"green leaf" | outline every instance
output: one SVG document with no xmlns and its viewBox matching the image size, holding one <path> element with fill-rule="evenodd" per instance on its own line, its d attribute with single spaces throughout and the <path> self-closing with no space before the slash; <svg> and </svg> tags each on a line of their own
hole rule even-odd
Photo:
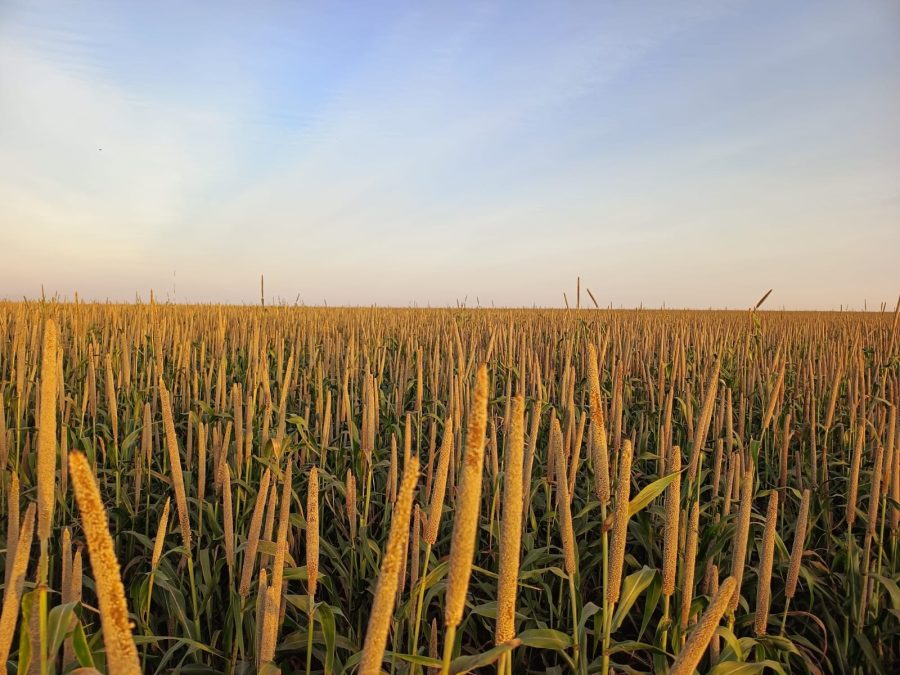
<svg viewBox="0 0 900 675">
<path fill-rule="evenodd" d="M 589 602 L 583 606 L 578 626 L 579 634 L 583 631 L 589 619 L 600 611 L 602 609 L 593 602 Z"/>
<path fill-rule="evenodd" d="M 867 660 L 871 667 L 871 672 L 876 672 L 880 675 L 886 675 L 884 665 L 876 653 L 868 638 L 863 633 L 856 633 L 854 637 L 865 655 Z"/>
<path fill-rule="evenodd" d="M 421 655 L 415 655 L 388 651 L 385 651 L 384 659 L 396 658 L 406 662 L 425 667 L 434 667 L 439 668 L 443 665 L 441 660 Z M 351 664 L 348 660 L 348 669 Z"/>
<path fill-rule="evenodd" d="M 29 672 L 32 655 L 31 648 L 30 631 L 26 630 L 20 630 L 19 637 L 19 655 L 18 660 L 17 673 L 24 675 Z M 21 603 L 22 627 L 30 625 L 32 611 L 38 611 L 34 605 L 37 597 L 37 591 L 32 591 L 22 595 Z"/>
<path fill-rule="evenodd" d="M 635 641 L 625 641 L 617 643 L 609 648 L 609 654 L 613 654 L 622 652 L 627 653 L 631 653 L 637 651 L 647 651 L 664 656 L 668 656 L 667 652 L 654 645 Z"/>
<path fill-rule="evenodd" d="M 184 638 L 168 636 L 136 635 L 133 638 L 136 645 L 149 644 L 165 641 L 173 641 L 177 647 L 187 646 L 194 650 L 198 650 L 224 659 L 223 653 L 215 649 L 215 648 L 188 638 Z"/>
<path fill-rule="evenodd" d="M 471 671 L 476 669 L 485 667 L 495 662 L 501 656 L 505 654 L 521 644 L 519 639 L 514 638 L 479 654 L 463 656 L 457 658 L 452 661 L 450 665 L 450 673 L 454 675 Z"/>
<path fill-rule="evenodd" d="M 629 518 L 636 514 L 647 506 L 669 486 L 672 482 L 680 477 L 681 473 L 673 473 L 656 480 L 642 489 L 629 503 L 628 516 Z"/>
<path fill-rule="evenodd" d="M 764 660 L 757 663 L 768 668 L 782 675 L 787 675 L 787 674 L 783 667 L 779 662 L 772 660 Z"/>
<path fill-rule="evenodd" d="M 94 668 L 95 664 L 92 653 L 87 641 L 81 622 L 79 620 L 76 625 L 72 635 L 72 643 L 73 651 L 81 667 L 88 668 Z"/>
<path fill-rule="evenodd" d="M 326 649 L 326 654 L 324 667 L 325 671 L 325 675 L 331 675 L 334 669 L 335 651 L 335 632 L 336 634 L 334 614 L 330 606 L 325 603 L 321 603 L 316 609 L 316 615 L 322 628 Z"/>
<path fill-rule="evenodd" d="M 900 610 L 900 588 L 895 581 L 881 575 L 873 574 L 872 577 L 880 582 L 890 594 L 891 599 L 891 603 L 894 609 Z"/>
<path fill-rule="evenodd" d="M 709 671 L 709 675 L 751 675 L 762 672 L 766 667 L 760 663 L 746 663 L 735 661 L 727 661 L 725 662 L 720 662 Z"/>
<path fill-rule="evenodd" d="M 48 641 L 47 639 L 48 651 L 48 658 L 53 659 L 62 645 L 66 636 L 73 627 L 74 609 L 78 603 L 68 603 L 66 604 L 57 606 L 51 609 L 48 615 L 47 623 Z"/>
<path fill-rule="evenodd" d="M 491 619 L 496 619 L 497 613 L 497 601 L 489 601 L 489 602 L 478 605 L 471 609 L 471 613 L 479 615 Z"/>
<path fill-rule="evenodd" d="M 790 653 L 800 656 L 800 652 L 793 642 L 787 638 L 775 635 L 766 635 L 757 637 L 757 642 L 767 648 Z"/>
<path fill-rule="evenodd" d="M 731 629 L 724 626 L 719 626 L 716 630 L 716 634 L 724 638 L 728 646 L 722 653 L 721 656 L 723 659 L 727 656 L 729 648 L 738 661 L 743 661 L 743 651 L 739 641 Z"/>
<path fill-rule="evenodd" d="M 643 612 L 644 616 L 641 625 L 640 632 L 638 633 L 637 640 L 640 641 L 649 625 L 659 601 L 662 585 L 661 575 L 657 574 L 654 578 L 647 592 L 647 598 Z"/>
<path fill-rule="evenodd" d="M 571 636 L 556 630 L 546 628 L 542 629 L 531 629 L 521 632 L 517 637 L 521 642 L 521 644 L 525 646 L 543 649 L 551 649 L 559 651 L 563 651 L 569 648 L 572 644 L 572 640 Z"/>
<path fill-rule="evenodd" d="M 624 580 L 619 602 L 612 618 L 612 629 L 615 630 L 619 628 L 630 610 L 642 592 L 650 585 L 658 571 L 645 565 L 642 569 L 630 575 Z"/>
<path fill-rule="evenodd" d="M 759 467 L 759 462 L 758 458 L 761 445 L 761 440 L 755 439 L 750 442 L 749 447 L 749 451 L 752 458 L 754 467 Z"/>
</svg>

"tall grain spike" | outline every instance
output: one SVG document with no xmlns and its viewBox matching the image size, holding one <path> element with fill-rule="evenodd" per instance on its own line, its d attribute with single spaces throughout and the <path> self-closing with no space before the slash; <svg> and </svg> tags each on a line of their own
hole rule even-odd
<svg viewBox="0 0 900 675">
<path fill-rule="evenodd" d="M 315 466 L 310 470 L 307 497 L 306 532 L 307 591 L 310 598 L 314 598 L 316 593 L 319 563 L 319 511 L 318 496 L 319 492 L 318 471 Z"/>
<path fill-rule="evenodd" d="M 254 570 L 260 537 L 263 515 L 271 477 L 271 470 L 267 468 L 263 475 L 258 488 L 247 539 L 240 582 L 238 592 L 241 599 L 249 596 L 249 590 Z"/>
<path fill-rule="evenodd" d="M 507 451 L 505 470 L 500 546 L 500 556 L 495 644 L 499 644 L 515 637 L 515 619 L 516 597 L 518 583 L 522 524 L 522 480 L 524 445 L 524 400 L 521 394 L 513 398 L 512 413 L 512 426 Z"/>
<path fill-rule="evenodd" d="M 42 544 L 42 571 L 40 575 L 42 580 L 46 580 L 46 542 L 51 534 L 55 500 L 55 480 L 57 457 L 57 400 L 58 396 L 57 365 L 58 335 L 56 324 L 52 319 L 47 319 L 44 326 L 44 337 L 42 354 L 40 390 L 40 414 L 38 434 L 37 468 L 38 537 Z"/>
<path fill-rule="evenodd" d="M 356 480 L 351 468 L 348 468 L 346 476 L 345 497 L 347 517 L 350 532 L 351 546 L 355 548 L 357 521 L 356 486 Z"/>
<path fill-rule="evenodd" d="M 591 425 L 590 429 L 593 454 L 592 458 L 593 464 L 596 496 L 602 505 L 609 503 L 611 495 L 610 490 L 609 461 L 602 395 L 600 387 L 597 354 L 594 346 L 592 342 L 588 346 L 589 396 L 591 419 Z"/>
<path fill-rule="evenodd" d="M 859 423 L 856 436 L 856 440 L 852 454 L 849 479 L 849 489 L 846 508 L 846 517 L 847 527 L 850 528 L 854 525 L 856 517 L 859 479 L 862 456 L 865 442 L 866 432 L 866 423 L 863 418 Z"/>
<path fill-rule="evenodd" d="M 772 490 L 770 494 L 762 542 L 757 585 L 757 604 L 754 625 L 755 635 L 766 635 L 768 618 L 771 596 L 771 583 L 778 510 L 778 491 Z"/>
<path fill-rule="evenodd" d="M 34 532 L 34 519 L 36 507 L 32 502 L 27 509 L 17 541 L 14 558 L 9 568 L 9 580 L 5 588 L 2 610 L 0 614 L 0 664 L 6 664 L 13 639 L 21 600 Z"/>
<path fill-rule="evenodd" d="M 692 504 L 687 526 L 683 572 L 683 577 L 681 601 L 681 614 L 680 618 L 682 631 L 686 630 L 690 616 L 690 611 L 693 600 L 695 573 L 699 534 L 699 502 L 695 500 Z"/>
<path fill-rule="evenodd" d="M 738 518 L 734 531 L 732 559 L 732 576 L 736 582 L 736 584 L 728 611 L 734 612 L 737 608 L 740 596 L 740 589 L 746 563 L 747 549 L 753 498 L 753 482 L 754 475 L 752 463 L 749 463 L 744 473 L 742 482 Z"/>
<path fill-rule="evenodd" d="M 8 561 L 16 559 L 17 544 L 19 537 L 20 513 L 20 484 L 17 472 L 11 470 L 9 488 L 7 496 L 7 547 L 5 559 L 7 562 L 5 565 L 5 588 L 10 588 L 10 577 L 13 567 Z"/>
<path fill-rule="evenodd" d="M 734 577 L 729 577 L 721 583 L 718 591 L 713 597 L 669 671 L 669 675 L 692 675 L 703 656 L 722 618 L 728 607 L 731 597 L 738 592 L 738 585 Z"/>
<path fill-rule="evenodd" d="M 681 477 L 679 476 L 666 488 L 665 507 L 665 521 L 663 543 L 663 561 L 661 593 L 665 596 L 671 596 L 675 591 L 676 569 L 678 550 L 677 544 L 679 528 L 681 484 Z M 679 446 L 673 446 L 670 456 L 669 468 L 670 474 L 675 474 L 681 471 L 681 451 Z"/>
<path fill-rule="evenodd" d="M 810 499 L 810 491 L 807 487 L 803 492 L 798 514 L 791 554 L 788 573 L 785 585 L 785 597 L 789 599 L 794 597 L 799 577 L 799 573 L 805 546 L 805 542 L 809 511 Z"/>
<path fill-rule="evenodd" d="M 409 526 L 413 497 L 419 473 L 419 462 L 417 457 L 412 457 L 404 468 L 403 475 L 380 570 L 365 638 L 359 669 L 360 675 L 380 675 L 388 635 L 391 625 L 403 554 L 408 542 Z"/>
<path fill-rule="evenodd" d="M 557 419 L 553 418 L 551 426 L 550 452 L 555 458 L 555 463 L 557 478 L 557 505 L 559 516 L 561 537 L 564 556 L 564 563 L 566 574 L 574 576 L 577 566 L 576 545 L 569 497 L 561 428 Z"/>
<path fill-rule="evenodd" d="M 94 573 L 95 589 L 98 598 L 108 671 L 113 675 L 141 673 L 136 647 L 132 635 L 125 592 L 112 538 L 109 531 L 107 517 L 95 479 L 85 455 L 73 450 L 69 455 L 70 474 L 88 546 L 88 551 Z"/>
<path fill-rule="evenodd" d="M 191 550 L 191 530 L 187 506 L 187 501 L 177 437 L 175 430 L 170 397 L 164 381 L 160 377 L 159 382 L 159 392 L 168 452 L 172 482 L 175 492 L 176 502 L 183 545 L 189 557 Z"/>
<path fill-rule="evenodd" d="M 155 569 L 157 566 L 161 557 L 166 534 L 170 507 L 170 497 L 167 497 L 159 521 L 151 559 L 151 569 Z"/>
<path fill-rule="evenodd" d="M 692 483 L 695 479 L 699 463 L 700 454 L 705 444 L 713 413 L 718 386 L 718 379 L 721 363 L 721 357 L 717 357 L 706 386 L 699 421 L 694 433 L 688 475 L 688 482 Z"/>
<path fill-rule="evenodd" d="M 454 451 L 454 442 L 452 418 L 448 417 L 445 422 L 444 429 L 444 434 L 439 454 L 437 469 L 433 482 L 433 487 L 429 507 L 428 517 L 423 537 L 427 543 L 433 546 L 436 542 L 438 532 L 445 499 L 448 473 L 450 461 Z"/>
<path fill-rule="evenodd" d="M 606 590 L 608 602 L 613 605 L 619 600 L 621 589 L 629 515 L 628 513 L 630 496 L 632 453 L 632 441 L 625 439 L 619 459 L 619 467 L 613 516 L 612 536 L 609 554 L 609 585 Z"/>
<path fill-rule="evenodd" d="M 454 524 L 450 555 L 444 617 L 446 626 L 458 626 L 462 618 L 475 549 L 482 490 L 483 463 L 487 420 L 488 390 L 487 366 L 483 364 L 479 367 L 469 413 L 470 417 Z"/>
</svg>

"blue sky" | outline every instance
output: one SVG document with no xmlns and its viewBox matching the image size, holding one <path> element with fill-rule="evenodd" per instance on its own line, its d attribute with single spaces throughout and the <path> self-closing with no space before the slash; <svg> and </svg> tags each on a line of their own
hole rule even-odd
<svg viewBox="0 0 900 675">
<path fill-rule="evenodd" d="M 268 295 L 314 304 L 446 305 L 466 297 L 483 305 L 561 305 L 564 289 L 572 298 L 577 274 L 604 306 L 747 307 L 772 286 L 771 306 L 818 308 L 896 302 L 900 283 L 900 6 L 894 0 L 849 2 L 175 3 L 3 1 L 0 5 L 0 298 L 52 294 L 119 300 L 155 294 L 183 301 L 254 302 L 264 272 Z"/>
</svg>

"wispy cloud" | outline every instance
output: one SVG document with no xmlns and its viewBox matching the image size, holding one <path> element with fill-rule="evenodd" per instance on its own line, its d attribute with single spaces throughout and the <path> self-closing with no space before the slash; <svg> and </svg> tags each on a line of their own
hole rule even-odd
<svg viewBox="0 0 900 675">
<path fill-rule="evenodd" d="M 854 12 L 839 4 L 709 3 L 575 4 L 557 8 L 496 4 L 364 8 L 274 5 L 262 10 L 164 7 L 156 13 L 93 5 L 71 18 L 64 12 L 10 12 L 0 34 L 0 295 L 35 294 L 37 286 L 103 297 L 130 297 L 135 290 L 170 288 L 175 271 L 179 298 L 252 301 L 259 272 L 275 292 L 313 302 L 445 304 L 465 295 L 504 304 L 560 304 L 562 286 L 580 273 L 606 301 L 622 304 L 742 305 L 764 285 L 777 285 L 784 303 L 799 306 L 829 306 L 897 292 L 889 251 L 897 247 L 900 210 L 900 97 L 894 76 L 900 63 L 900 37 L 888 22 L 890 3 L 871 3 Z"/>
</svg>

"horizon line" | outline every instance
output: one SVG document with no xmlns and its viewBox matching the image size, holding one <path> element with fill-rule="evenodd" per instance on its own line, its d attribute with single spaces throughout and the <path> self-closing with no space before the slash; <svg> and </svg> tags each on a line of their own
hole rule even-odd
<svg viewBox="0 0 900 675">
<path fill-rule="evenodd" d="M 869 309 L 866 301 L 862 308 L 841 304 L 836 307 L 817 309 L 798 307 L 770 307 L 694 306 L 645 305 L 641 303 L 629 306 L 609 304 L 595 307 L 573 307 L 562 305 L 502 305 L 460 302 L 455 304 L 425 305 L 414 302 L 405 305 L 372 303 L 362 304 L 329 304 L 325 298 L 322 303 L 286 302 L 283 298 L 278 301 L 262 303 L 257 302 L 233 301 L 174 300 L 168 297 L 161 301 L 153 294 L 148 301 L 138 295 L 132 300 L 81 298 L 76 294 L 75 298 L 52 296 L 23 296 L 19 299 L 13 299 L 7 296 L 0 297 L 0 304 L 33 304 L 137 306 L 152 305 L 174 307 L 214 307 L 276 309 L 371 309 L 394 310 L 532 310 L 572 312 L 648 311 L 715 312 L 815 313 L 850 313 L 871 314 L 900 313 L 900 296 L 893 309 L 886 300 Z"/>
</svg>

